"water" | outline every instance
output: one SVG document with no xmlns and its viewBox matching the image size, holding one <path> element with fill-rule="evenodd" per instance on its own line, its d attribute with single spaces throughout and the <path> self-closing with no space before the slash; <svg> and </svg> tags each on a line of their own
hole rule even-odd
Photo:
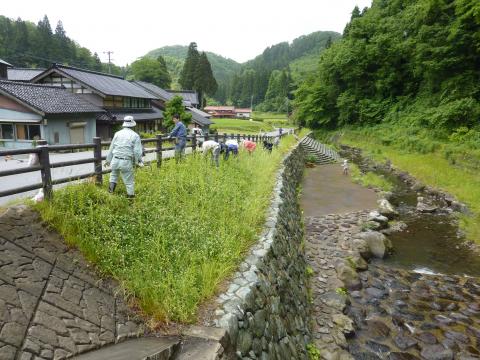
<svg viewBox="0 0 480 360">
<path fill-rule="evenodd" d="M 480 276 L 480 255 L 469 246 L 464 237 L 460 234 L 457 222 L 452 215 L 443 213 L 437 214 L 415 212 L 418 194 L 392 173 L 382 169 L 377 169 L 375 173 L 382 175 L 394 185 L 393 195 L 390 201 L 397 209 L 399 213 L 398 220 L 407 224 L 406 230 L 388 235 L 394 247 L 394 254 L 381 262 L 388 266 L 393 266 L 424 273 L 434 273 L 460 275 Z M 361 168 L 365 167 L 363 158 L 356 152 L 349 157 Z"/>
</svg>

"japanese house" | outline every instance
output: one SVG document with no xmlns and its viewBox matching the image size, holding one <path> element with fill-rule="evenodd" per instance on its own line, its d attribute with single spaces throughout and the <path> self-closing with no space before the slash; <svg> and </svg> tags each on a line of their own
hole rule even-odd
<svg viewBox="0 0 480 360">
<path fill-rule="evenodd" d="M 187 92 L 187 101 L 183 96 L 183 92 L 173 92 L 169 90 L 165 90 L 153 84 L 145 82 L 139 81 L 132 82 L 150 92 L 158 98 L 153 101 L 154 106 L 158 106 L 161 110 L 165 110 L 165 103 L 171 99 L 175 96 L 182 96 L 183 100 L 183 103 L 187 111 L 192 114 L 192 123 L 188 126 L 191 128 L 195 127 L 200 128 L 207 133 L 209 132 L 209 126 L 213 123 L 210 119 L 211 115 L 200 110 L 192 106 L 191 100 L 195 100 L 195 98 L 191 96 L 192 92 Z"/>
<path fill-rule="evenodd" d="M 50 68 L 33 78 L 31 82 L 51 85 L 64 88 L 73 94 L 105 110 L 96 120 L 96 135 L 106 140 L 111 139 L 115 131 L 121 126 L 124 116 L 133 115 L 137 123 L 136 132 L 157 132 L 160 128 L 163 114 L 161 110 L 153 106 L 152 101 L 158 98 L 152 93 L 126 80 L 122 77 L 84 69 L 57 64 L 53 64 Z"/>
<path fill-rule="evenodd" d="M 90 142 L 96 133 L 96 118 L 104 112 L 102 108 L 89 102 L 83 98 L 75 95 L 63 88 L 56 86 L 0 80 L 0 147 L 13 148 L 24 148 L 31 147 L 34 140 L 45 139 L 51 144 L 72 144 Z"/>
</svg>

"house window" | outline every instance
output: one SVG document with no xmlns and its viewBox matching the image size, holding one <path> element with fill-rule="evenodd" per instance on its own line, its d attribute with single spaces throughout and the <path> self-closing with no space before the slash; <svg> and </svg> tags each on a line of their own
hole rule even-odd
<svg viewBox="0 0 480 360">
<path fill-rule="evenodd" d="M 114 105 L 113 98 L 112 96 L 106 96 L 104 100 L 104 107 L 111 108 L 113 108 Z"/>
<path fill-rule="evenodd" d="M 37 137 L 40 138 L 41 136 L 40 125 L 26 124 L 17 124 L 16 127 L 16 134 L 17 140 L 34 140 L 36 136 Z"/>
<path fill-rule="evenodd" d="M 0 139 L 14 139 L 14 134 L 13 125 L 11 124 L 0 124 Z"/>
</svg>

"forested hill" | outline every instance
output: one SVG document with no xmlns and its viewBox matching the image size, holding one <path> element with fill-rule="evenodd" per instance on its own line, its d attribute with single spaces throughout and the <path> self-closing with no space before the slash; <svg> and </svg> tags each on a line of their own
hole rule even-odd
<svg viewBox="0 0 480 360">
<path fill-rule="evenodd" d="M 73 40 L 68 37 L 64 28 L 60 20 L 53 31 L 47 15 L 36 24 L 28 21 L 24 21 L 19 18 L 14 20 L 0 15 L 0 58 L 8 62 L 17 67 L 26 67 L 45 68 L 49 66 L 54 62 L 66 64 L 99 71 L 108 71 L 108 65 L 102 63 L 96 53 L 92 54 L 88 49 L 80 46 Z M 112 64 L 112 73 L 123 75 L 123 69 Z"/>
<path fill-rule="evenodd" d="M 261 109 L 275 111 L 284 111 L 287 105 L 286 100 L 295 86 L 294 83 L 304 78 L 307 74 L 316 69 L 320 53 L 333 42 L 340 38 L 340 33 L 325 31 L 321 31 L 302 36 L 292 41 L 292 43 L 284 42 L 266 48 L 263 53 L 248 62 L 240 64 L 232 60 L 210 52 L 205 52 L 211 64 L 213 73 L 218 83 L 218 90 L 213 99 L 220 104 L 231 103 L 238 106 L 250 106 L 251 101 Z M 188 46 L 167 46 L 150 51 L 146 56 L 155 58 L 160 55 L 164 57 L 174 85 L 177 83 L 187 54 Z"/>
<path fill-rule="evenodd" d="M 167 64 L 168 70 L 172 78 L 173 84 L 178 84 L 178 80 L 183 67 L 184 62 L 187 56 L 188 46 L 176 45 L 172 46 L 167 46 L 153 50 L 146 54 L 147 57 L 156 58 L 159 56 L 163 56 Z M 232 77 L 240 68 L 240 64 L 235 61 L 216 54 L 211 52 L 206 52 L 209 61 L 211 65 L 214 76 L 219 83 L 223 83 Z"/>
<path fill-rule="evenodd" d="M 374 0 L 371 8 L 363 11 L 354 10 L 351 21 L 346 27 L 344 37 L 322 54 L 319 69 L 297 90 L 295 102 L 297 118 L 311 127 L 337 127 L 347 124 L 403 123 L 403 128 L 415 126 L 432 130 L 443 129 L 447 133 L 462 128 L 466 131 L 473 127 L 477 127 L 480 116 L 480 2 L 476 0 Z"/>
<path fill-rule="evenodd" d="M 231 102 L 238 106 L 249 106 L 253 95 L 253 103 L 259 110 L 272 111 L 285 111 L 287 106 L 287 97 L 291 99 L 291 92 L 295 87 L 295 81 L 303 78 L 306 73 L 316 68 L 320 53 L 338 39 L 341 35 L 335 32 L 327 31 L 319 31 L 294 39 L 291 43 L 283 42 L 266 48 L 261 55 L 243 64 L 241 70 L 227 83 L 219 84 L 217 95 L 218 100 L 222 102 Z"/>
</svg>

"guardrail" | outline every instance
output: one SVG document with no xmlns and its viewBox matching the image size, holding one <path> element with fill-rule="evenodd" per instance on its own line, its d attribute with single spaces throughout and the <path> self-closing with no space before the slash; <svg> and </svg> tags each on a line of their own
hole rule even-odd
<svg viewBox="0 0 480 360">
<path fill-rule="evenodd" d="M 94 137 L 92 143 L 80 144 L 58 145 L 48 145 L 45 140 L 39 140 L 37 148 L 27 149 L 12 149 L 0 151 L 0 157 L 14 155 L 37 154 L 39 159 L 39 165 L 31 166 L 23 168 L 0 171 L 0 178 L 2 177 L 41 171 L 41 182 L 34 184 L 0 191 L 0 197 L 7 196 L 43 188 L 45 197 L 50 199 L 53 194 L 53 186 L 65 183 L 84 179 L 94 177 L 97 185 L 103 184 L 103 175 L 111 172 L 111 169 L 102 169 L 102 161 L 106 159 L 102 154 L 102 147 L 109 146 L 111 142 L 102 142 L 100 137 Z M 225 141 L 229 139 L 235 139 L 239 142 L 246 139 L 256 142 L 261 142 L 265 140 L 270 141 L 277 136 L 234 134 L 221 134 L 207 135 L 198 137 L 195 135 L 186 137 L 194 154 L 196 150 L 199 138 L 206 140 Z M 153 148 L 145 148 L 144 154 L 152 153 L 156 153 L 156 159 L 157 167 L 161 167 L 163 159 L 163 151 L 174 150 L 175 146 L 167 147 L 163 147 L 164 143 L 169 141 L 170 139 L 159 134 L 154 138 L 141 140 L 142 145 L 153 143 Z M 94 163 L 94 171 L 79 175 L 52 180 L 51 169 L 56 168 L 79 165 L 90 163 Z M 84 149 L 93 149 L 93 158 L 81 159 L 51 163 L 50 160 L 50 154 L 57 152 L 71 150 L 71 151 Z M 285 132 L 279 136 L 287 135 Z"/>
</svg>

